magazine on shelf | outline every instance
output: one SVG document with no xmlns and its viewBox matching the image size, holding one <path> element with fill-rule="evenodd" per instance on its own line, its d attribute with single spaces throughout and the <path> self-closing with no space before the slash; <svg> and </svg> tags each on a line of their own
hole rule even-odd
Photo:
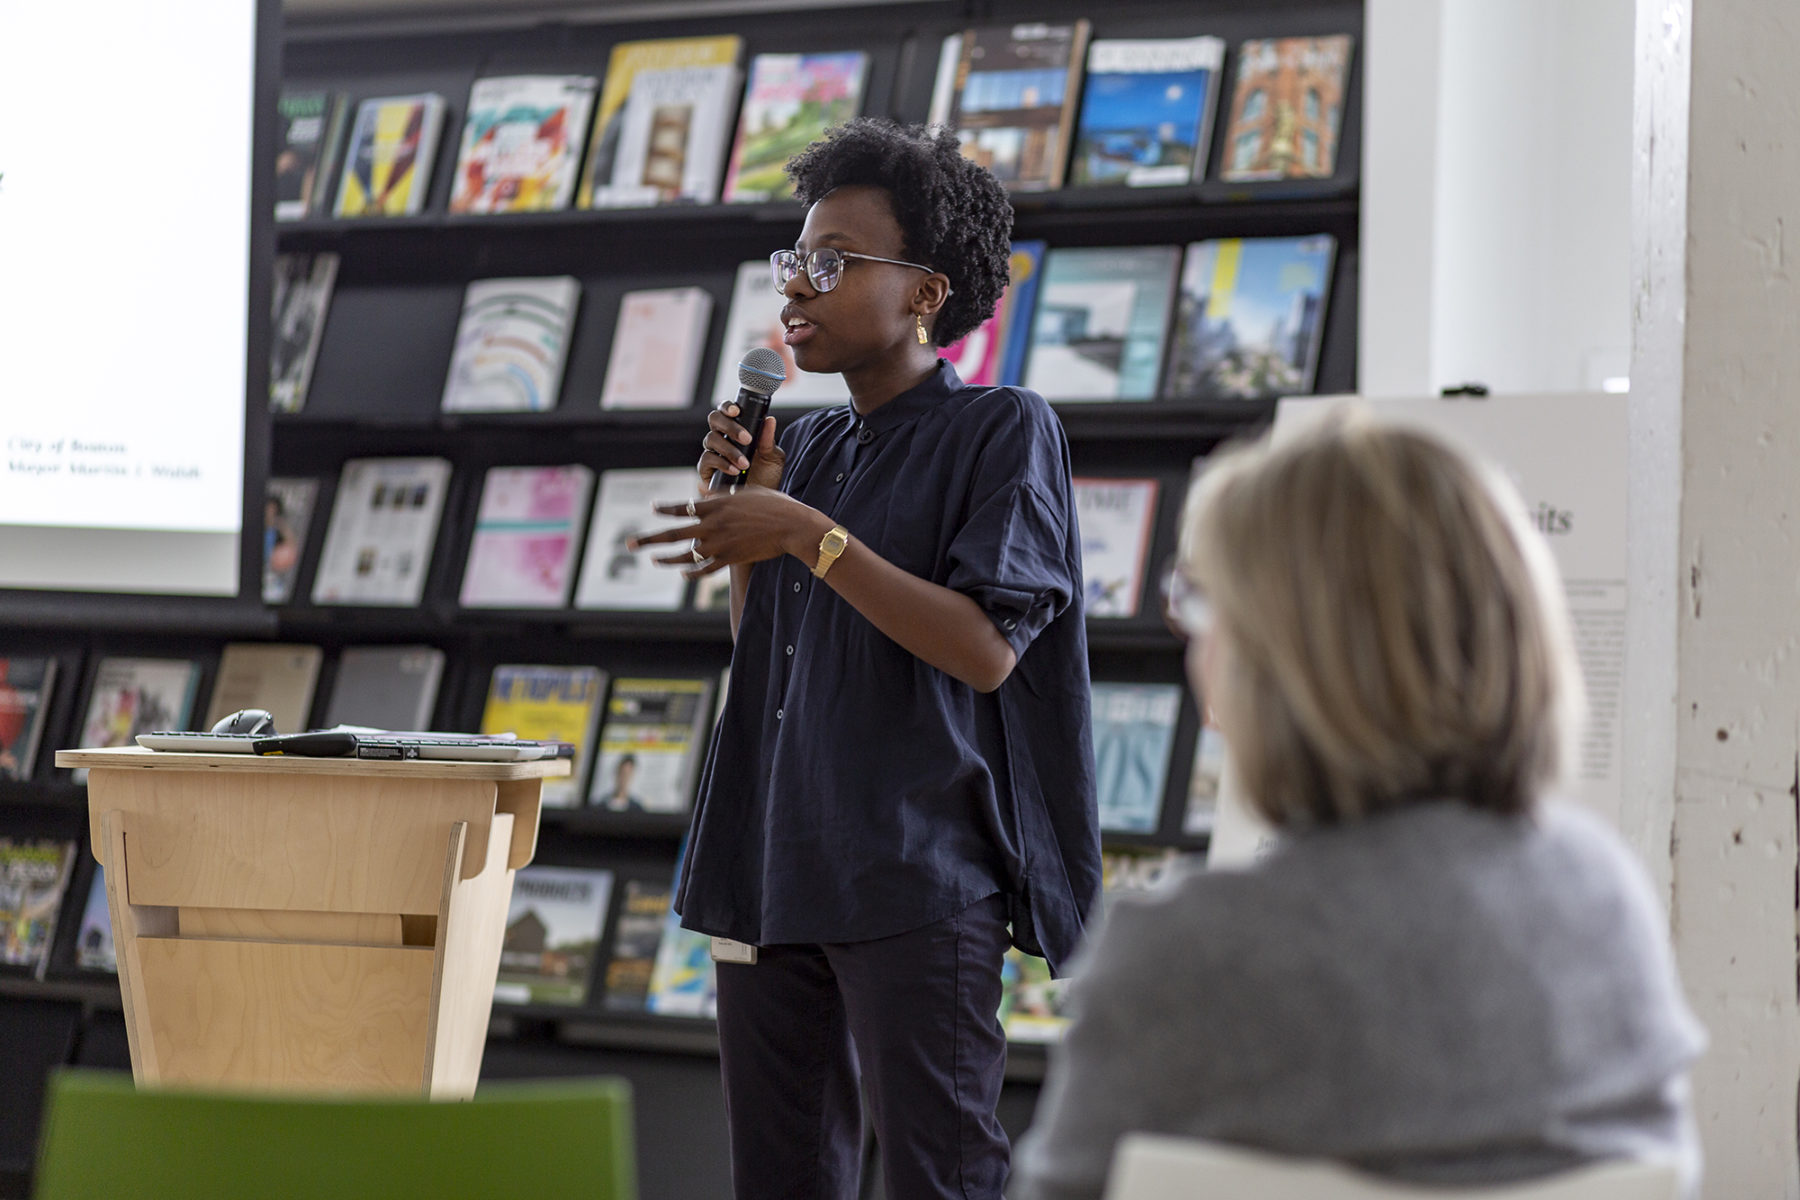
<svg viewBox="0 0 1800 1200">
<path fill-rule="evenodd" d="M 264 512 L 264 550 L 262 593 L 264 604 L 281 605 L 291 602 L 319 489 L 319 479 L 270 477 L 266 480 Z"/>
<path fill-rule="evenodd" d="M 1156 479 L 1076 477 L 1073 481 L 1080 536 L 1084 590 L 1084 613 L 1087 618 L 1132 618 L 1139 612 L 1157 513 L 1159 485 Z"/>
<path fill-rule="evenodd" d="M 791 350 L 784 342 L 781 312 L 786 300 L 775 290 L 769 259 L 761 258 L 742 263 L 737 272 L 730 308 L 721 340 L 719 359 L 712 392 L 713 406 L 735 399 L 739 388 L 737 365 L 752 348 L 765 347 L 781 354 L 786 379 L 772 397 L 777 413 L 782 406 L 806 405 L 817 406 L 847 402 L 849 394 L 841 375 L 804 372 L 796 366 Z"/>
<path fill-rule="evenodd" d="M 339 656 L 335 682 L 322 727 L 349 725 L 385 730 L 427 730 L 433 727 L 432 719 L 445 660 L 444 651 L 425 645 L 347 646 Z"/>
<path fill-rule="evenodd" d="M 681 546 L 651 545 L 633 551 L 628 542 L 649 532 L 685 523 L 686 517 L 666 517 L 654 512 L 654 504 L 679 501 L 696 496 L 699 480 L 694 470 L 686 467 L 607 470 L 600 475 L 575 601 L 577 609 L 676 611 L 682 607 L 688 583 L 679 570 L 657 565 L 652 559 L 681 552 Z"/>
<path fill-rule="evenodd" d="M 96 864 L 86 897 L 76 938 L 75 963 L 79 969 L 113 973 L 117 971 L 109 902 L 106 894 L 104 867 Z"/>
<path fill-rule="evenodd" d="M 1096 401 L 1143 401 L 1155 397 L 1169 329 L 1169 314 L 1182 254 L 1177 246 L 1052 248 L 1046 255 L 1023 382 L 1049 400 Z"/>
<path fill-rule="evenodd" d="M 343 93 L 311 90 L 284 91 L 276 102 L 282 136 L 275 167 L 276 220 L 287 221 L 321 214 L 328 210 L 329 188 L 347 110 Z"/>
<path fill-rule="evenodd" d="M 1174 320 L 1170 361 L 1162 393 L 1168 398 L 1207 401 L 1254 401 L 1312 392 L 1314 387 L 1336 241 L 1328 234 L 1302 237 L 1212 240 L 1194 243 L 1187 248 Z"/>
<path fill-rule="evenodd" d="M 613 879 L 611 870 L 529 864 L 517 871 L 513 881 L 511 902 L 504 931 L 494 995 L 496 1004 L 580 1006 L 587 1004 L 596 955 L 604 928 Z"/>
<path fill-rule="evenodd" d="M 719 172 L 735 106 L 742 39 L 735 35 L 656 39 L 620 43 L 612 49 L 601 87 L 588 152 L 576 200 L 581 208 L 656 203 L 660 186 L 673 179 L 685 198 L 709 201 L 717 197 Z M 649 75 L 641 89 L 638 80 Z"/>
<path fill-rule="evenodd" d="M 1004 955 L 1001 974 L 1002 992 L 999 1016 L 1006 1039 L 1014 1043 L 1041 1044 L 1059 1041 L 1071 1019 L 1068 1014 L 1067 979 L 1052 979 L 1048 961 L 1010 946 Z"/>
<path fill-rule="evenodd" d="M 440 458 L 364 458 L 344 462 L 313 586 L 313 603 L 408 607 L 420 604 L 451 472 L 450 462 Z"/>
<path fill-rule="evenodd" d="M 567 605 L 574 578 L 575 562 L 593 483 L 593 471 L 582 465 L 531 467 L 494 467 L 487 472 L 465 568 L 459 602 L 463 607 L 534 608 L 561 608 Z"/>
<path fill-rule="evenodd" d="M 190 659 L 104 657 L 96 666 L 77 746 L 82 749 L 134 746 L 137 733 L 187 729 L 194 714 L 202 664 Z M 78 767 L 72 774 L 77 782 L 86 782 L 87 769 Z"/>
<path fill-rule="evenodd" d="M 1098 39 L 1090 44 L 1080 117 L 1071 158 L 1068 183 L 1072 186 L 1122 185 L 1133 187 L 1181 185 L 1199 181 L 1205 174 L 1214 103 L 1226 44 L 1213 36 L 1187 38 L 1139 39 Z"/>
<path fill-rule="evenodd" d="M 480 728 L 482 734 L 513 734 L 522 739 L 567 742 L 575 748 L 570 775 L 542 780 L 542 804 L 546 807 L 572 807 L 580 805 L 608 674 L 598 667 L 582 665 L 535 665 L 505 664 L 494 667 Z"/>
<path fill-rule="evenodd" d="M 1015 385 L 1021 380 L 1046 245 L 1042 240 L 1013 241 L 1009 258 L 1009 281 L 991 317 L 960 341 L 939 351 L 967 384 L 980 386 Z"/>
<path fill-rule="evenodd" d="M 450 213 L 495 213 L 553 211 L 568 208 L 577 181 L 580 155 L 598 81 L 591 76 L 527 75 L 477 79 L 471 89 L 449 208 Z"/>
<path fill-rule="evenodd" d="M 601 409 L 656 409 L 685 408 L 692 405 L 713 309 L 712 294 L 699 286 L 635 290 L 622 296 L 600 402 Z"/>
<path fill-rule="evenodd" d="M 72 872 L 76 847 L 75 841 L 56 839 L 19 839 L 0 836 L 0 967 L 26 971 L 42 979 L 60 909 Z"/>
<path fill-rule="evenodd" d="M 441 405 L 444 412 L 480 412 L 545 411 L 556 407 L 574 318 L 581 296 L 581 283 L 571 276 L 540 278 L 500 278 L 474 281 L 467 286 Z"/>
<path fill-rule="evenodd" d="M 32 776 L 57 673 L 57 659 L 47 656 L 0 656 L 0 779 L 27 780 Z"/>
<path fill-rule="evenodd" d="M 336 253 L 324 252 L 313 254 L 280 254 L 274 258 L 270 382 L 270 410 L 287 413 L 300 411 L 305 405 L 326 321 L 340 260 Z"/>
<path fill-rule="evenodd" d="M 432 169 L 445 108 L 443 98 L 435 93 L 365 99 L 358 107 L 345 154 L 335 209 L 337 217 L 416 215 L 421 210 L 429 190 Z"/>
<path fill-rule="evenodd" d="M 1089 26 L 1083 18 L 1068 24 L 1025 23 L 974 29 L 963 35 L 949 106 L 949 124 L 956 130 L 965 155 L 989 170 L 1012 191 L 1054 190 L 1062 186 Z"/>
<path fill-rule="evenodd" d="M 302 732 L 313 727 L 308 723 L 324 653 L 317 645 L 236 642 L 224 645 L 203 728 L 208 729 L 229 714 L 246 709 L 262 709 L 271 713 L 276 731 L 284 733 Z"/>
<path fill-rule="evenodd" d="M 605 973 L 603 1007 L 610 1012 L 639 1013 L 646 1011 L 655 963 L 671 908 L 672 888 L 668 881 L 629 879 L 623 883 L 613 938 L 612 952 Z"/>
<path fill-rule="evenodd" d="M 1230 183 L 1330 177 L 1335 170 L 1353 42 L 1351 34 L 1247 40 L 1238 49 L 1236 74 L 1222 151 L 1221 178 Z"/>
<path fill-rule="evenodd" d="M 1093 736 L 1100 829 L 1104 832 L 1153 833 L 1159 826 L 1175 729 L 1181 702 L 1181 685 L 1172 683 L 1096 682 L 1092 684 Z"/>
<path fill-rule="evenodd" d="M 831 129 L 859 115 L 869 62 L 868 54 L 861 51 L 810 53 L 762 53 L 752 58 L 723 190 L 724 202 L 766 202 L 792 199 L 793 187 L 784 170 L 787 160 Z"/>
<path fill-rule="evenodd" d="M 1202 724 L 1197 739 L 1181 831 L 1188 836 L 1210 834 L 1217 820 L 1222 779 L 1225 766 L 1225 747 L 1222 735 L 1210 724 Z"/>
<path fill-rule="evenodd" d="M 700 762 L 705 750 L 711 721 L 714 680 L 710 677 L 625 677 L 613 679 L 598 739 L 598 753 L 588 796 L 590 806 L 608 811 L 683 814 L 689 811 Z"/>
<path fill-rule="evenodd" d="M 710 1018 L 716 1016 L 716 976 L 710 936 L 680 927 L 680 917 L 671 906 L 665 918 L 650 981 L 647 1004 L 649 1011 L 662 1015 Z M 684 838 L 676 863 L 671 891 L 679 886 L 686 843 Z"/>
</svg>

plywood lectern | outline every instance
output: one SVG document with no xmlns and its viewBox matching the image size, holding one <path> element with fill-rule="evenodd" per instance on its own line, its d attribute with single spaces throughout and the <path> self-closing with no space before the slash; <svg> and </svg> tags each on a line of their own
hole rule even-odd
<svg viewBox="0 0 1800 1200">
<path fill-rule="evenodd" d="M 124 748 L 58 752 L 57 766 L 87 768 L 91 840 L 105 876 L 134 1075 L 139 1083 L 401 1093 L 448 1099 L 471 1096 L 477 1082 L 515 870 L 530 861 L 535 850 L 542 778 L 568 773 L 567 761 L 484 763 L 170 753 Z"/>
</svg>

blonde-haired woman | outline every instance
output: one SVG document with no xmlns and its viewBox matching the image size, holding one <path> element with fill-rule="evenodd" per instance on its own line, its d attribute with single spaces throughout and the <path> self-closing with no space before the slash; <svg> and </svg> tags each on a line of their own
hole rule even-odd
<svg viewBox="0 0 1800 1200">
<path fill-rule="evenodd" d="M 1516 1180 L 1613 1157 L 1666 1157 L 1699 1176 L 1685 1077 L 1704 1040 L 1679 991 L 1663 919 L 1644 874 L 1616 836 L 1594 818 L 1549 799 L 1576 741 L 1581 700 L 1561 593 L 1546 550 L 1510 487 L 1437 439 L 1348 410 L 1279 445 L 1260 444 L 1219 454 L 1197 491 L 1170 586 L 1171 615 L 1189 639 L 1189 673 L 1229 746 L 1248 803 L 1283 834 L 1275 849 L 1247 870 L 1189 871 L 1155 894 L 1118 897 L 1075 968 L 1074 1023 L 1053 1062 L 1034 1125 L 1016 1156 L 1012 1195 L 1020 1200 L 1089 1200 L 1100 1195 L 1116 1142 L 1126 1131 L 1157 1131 L 1349 1162 L 1390 1176 L 1441 1183 Z"/>
</svg>

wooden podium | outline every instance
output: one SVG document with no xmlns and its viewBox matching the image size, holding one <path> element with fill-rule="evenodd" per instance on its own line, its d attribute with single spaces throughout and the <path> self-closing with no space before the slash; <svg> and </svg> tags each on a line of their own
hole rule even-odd
<svg viewBox="0 0 1800 1200">
<path fill-rule="evenodd" d="M 479 763 L 174 753 L 123 748 L 57 752 L 57 767 L 87 768 L 92 847 L 104 871 L 134 1075 L 138 1083 L 399 1093 L 450 1099 L 470 1097 L 478 1077 L 515 871 L 534 856 L 543 778 L 568 774 L 569 762 Z"/>
</svg>

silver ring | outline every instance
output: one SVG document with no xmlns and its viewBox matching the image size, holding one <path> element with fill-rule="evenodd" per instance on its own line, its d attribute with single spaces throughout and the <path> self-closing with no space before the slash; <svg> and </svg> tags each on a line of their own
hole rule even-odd
<svg viewBox="0 0 1800 1200">
<path fill-rule="evenodd" d="M 697 564 L 704 562 L 705 559 L 698 547 L 696 542 L 691 548 L 691 554 L 693 561 Z"/>
<path fill-rule="evenodd" d="M 687 503 L 686 508 L 686 514 L 691 519 L 697 519 L 696 503 L 694 499 L 690 499 Z"/>
</svg>

